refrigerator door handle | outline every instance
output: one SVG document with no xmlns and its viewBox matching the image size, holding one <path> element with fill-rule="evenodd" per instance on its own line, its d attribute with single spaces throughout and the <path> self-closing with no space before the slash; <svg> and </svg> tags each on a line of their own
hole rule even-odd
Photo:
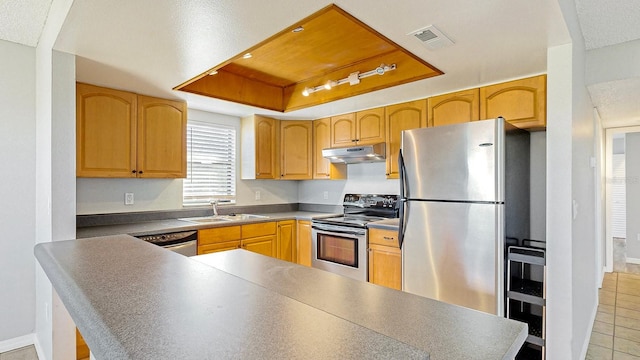
<svg viewBox="0 0 640 360">
<path fill-rule="evenodd" d="M 399 208 L 399 219 L 398 236 L 399 248 L 402 249 L 402 245 L 404 240 L 405 218 L 405 204 L 407 200 L 405 192 L 405 180 L 406 172 L 402 151 L 400 148 L 398 156 L 399 179 L 400 187 L 400 198 L 397 203 Z"/>
</svg>

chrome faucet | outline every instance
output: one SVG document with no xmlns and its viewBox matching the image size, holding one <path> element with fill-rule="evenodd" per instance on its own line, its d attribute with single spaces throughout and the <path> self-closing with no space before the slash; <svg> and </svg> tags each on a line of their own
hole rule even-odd
<svg viewBox="0 0 640 360">
<path fill-rule="evenodd" d="M 218 212 L 218 205 L 221 203 L 230 203 L 231 201 L 232 200 L 224 199 L 213 199 L 209 201 L 212 206 L 213 214 L 214 217 L 219 215 Z"/>
<path fill-rule="evenodd" d="M 213 199 L 215 200 L 211 200 L 210 203 L 212 205 L 213 213 L 213 217 L 218 216 L 218 211 L 217 207 L 219 200 L 217 199 Z"/>
</svg>

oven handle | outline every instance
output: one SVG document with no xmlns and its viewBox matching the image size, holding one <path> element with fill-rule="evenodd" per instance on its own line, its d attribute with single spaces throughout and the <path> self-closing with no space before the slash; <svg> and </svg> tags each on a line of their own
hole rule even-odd
<svg viewBox="0 0 640 360">
<path fill-rule="evenodd" d="M 341 234 L 352 235 L 361 236 L 366 235 L 366 230 L 346 230 L 343 228 L 336 228 L 335 226 L 318 224 L 313 224 L 312 229 L 329 232 L 336 234 Z"/>
</svg>

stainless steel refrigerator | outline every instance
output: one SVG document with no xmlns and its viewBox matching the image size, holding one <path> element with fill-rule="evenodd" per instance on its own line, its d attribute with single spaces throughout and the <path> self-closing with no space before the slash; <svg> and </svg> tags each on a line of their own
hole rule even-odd
<svg viewBox="0 0 640 360">
<path fill-rule="evenodd" d="M 522 239 L 529 237 L 529 133 L 512 126 L 500 118 L 467 123 L 403 131 L 400 158 L 400 219 L 399 240 L 402 251 L 403 291 L 490 313 L 504 316 L 504 270 L 505 238 Z"/>
</svg>

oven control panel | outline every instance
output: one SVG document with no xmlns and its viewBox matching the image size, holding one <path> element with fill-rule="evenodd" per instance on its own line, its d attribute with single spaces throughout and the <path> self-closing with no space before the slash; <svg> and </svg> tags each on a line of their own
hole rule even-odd
<svg viewBox="0 0 640 360">
<path fill-rule="evenodd" d="M 352 206 L 364 208 L 395 208 L 398 199 L 398 195 L 386 195 L 364 194 L 345 194 L 343 202 L 343 206 Z"/>
</svg>

